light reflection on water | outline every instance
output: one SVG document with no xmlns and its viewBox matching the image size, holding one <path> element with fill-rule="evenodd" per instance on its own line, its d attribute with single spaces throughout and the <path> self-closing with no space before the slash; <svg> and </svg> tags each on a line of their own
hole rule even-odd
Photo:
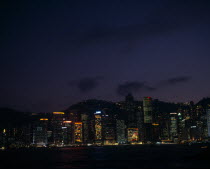
<svg viewBox="0 0 210 169">
<path fill-rule="evenodd" d="M 129 168 L 133 169 L 142 168 L 209 168 L 210 164 L 210 159 L 197 158 L 202 156 L 203 150 L 199 148 L 192 148 L 185 146 L 177 146 L 173 145 L 167 146 L 162 146 L 152 147 L 142 145 L 144 146 L 120 146 L 98 147 L 77 147 L 63 148 L 56 150 L 43 150 L 29 151 L 31 150 L 12 152 L 1 152 L 1 163 L 4 168 L 47 168 L 69 168 L 82 169 L 86 168 L 109 169 L 116 169 Z"/>
</svg>

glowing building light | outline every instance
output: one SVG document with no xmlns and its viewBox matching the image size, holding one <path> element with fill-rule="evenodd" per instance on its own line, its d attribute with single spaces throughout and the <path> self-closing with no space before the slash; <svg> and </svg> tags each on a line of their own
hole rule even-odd
<svg viewBox="0 0 210 169">
<path fill-rule="evenodd" d="M 49 119 L 45 118 L 41 118 L 40 121 L 47 121 Z"/>
<path fill-rule="evenodd" d="M 196 128 L 198 126 L 191 126 L 191 128 Z"/>
<path fill-rule="evenodd" d="M 95 114 L 101 114 L 101 111 L 96 111 Z"/>
<path fill-rule="evenodd" d="M 143 103 L 144 117 L 144 123 L 152 123 L 152 113 L 153 109 L 152 106 L 152 101 L 151 103 L 152 99 L 151 97 L 144 97 Z"/>
<path fill-rule="evenodd" d="M 53 114 L 66 114 L 63 112 L 53 112 Z"/>
<path fill-rule="evenodd" d="M 133 143 L 134 142 L 138 142 L 138 128 L 128 128 L 128 142 Z"/>
<path fill-rule="evenodd" d="M 81 143 L 82 141 L 82 122 L 75 122 L 74 134 L 75 142 L 76 143 Z"/>
<path fill-rule="evenodd" d="M 82 124 L 82 122 L 75 122 L 75 124 Z"/>
<path fill-rule="evenodd" d="M 102 117 L 99 112 L 99 114 L 97 114 L 95 112 L 95 141 L 98 141 L 96 142 L 101 141 L 102 137 Z"/>
<path fill-rule="evenodd" d="M 65 121 L 62 123 L 72 123 L 72 121 Z"/>
<path fill-rule="evenodd" d="M 68 127 L 62 127 L 62 129 L 66 129 Z"/>
<path fill-rule="evenodd" d="M 178 114 L 176 113 L 169 113 L 172 114 Z"/>
</svg>

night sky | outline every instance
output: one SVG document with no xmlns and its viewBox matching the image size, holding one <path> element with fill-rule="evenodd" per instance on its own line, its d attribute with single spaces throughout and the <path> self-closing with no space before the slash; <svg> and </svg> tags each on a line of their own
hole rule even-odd
<svg viewBox="0 0 210 169">
<path fill-rule="evenodd" d="M 46 112 L 64 110 L 73 104 L 86 99 L 99 99 L 113 101 L 122 101 L 127 93 L 132 93 L 138 101 L 145 96 L 150 96 L 165 101 L 176 102 L 197 101 L 210 95 L 210 0 L 155 0 L 151 1 L 131 0 L 100 0 L 95 1 L 87 0 L 68 0 L 64 1 L 60 0 L 8 1 L 1 1 L 0 54 L 1 58 L 0 67 L 0 107 L 9 107 L 25 111 Z"/>
</svg>

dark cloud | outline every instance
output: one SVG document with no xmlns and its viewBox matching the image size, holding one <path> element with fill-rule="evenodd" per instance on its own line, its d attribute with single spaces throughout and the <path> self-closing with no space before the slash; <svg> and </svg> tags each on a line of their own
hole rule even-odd
<svg viewBox="0 0 210 169">
<path fill-rule="evenodd" d="M 152 87 L 145 82 L 134 81 L 132 82 L 126 82 L 122 84 L 119 84 L 117 88 L 117 94 L 123 96 L 124 96 L 130 93 L 134 93 L 133 94 L 140 91 L 155 91 L 166 86 L 170 86 L 175 85 L 181 83 L 185 83 L 191 80 L 193 78 L 189 76 L 177 76 L 179 77 L 170 78 L 161 82 L 157 85 L 154 87 Z"/>
<path fill-rule="evenodd" d="M 158 89 L 165 88 L 163 87 L 178 85 L 178 84 L 185 83 L 189 82 L 192 78 L 191 76 L 176 76 L 178 77 L 173 77 L 159 82 L 156 86 Z"/>
<path fill-rule="evenodd" d="M 80 91 L 80 92 L 84 93 L 89 92 L 93 90 L 99 85 L 99 81 L 104 78 L 100 76 L 96 76 L 98 77 L 89 77 L 81 79 L 79 81 L 72 83 L 69 84 L 71 85 L 75 85 Z"/>
<path fill-rule="evenodd" d="M 189 76 L 181 76 L 179 77 L 171 78 L 166 81 L 166 84 L 173 85 L 180 83 L 184 83 L 189 81 L 193 78 Z"/>
<path fill-rule="evenodd" d="M 126 82 L 122 84 L 118 85 L 117 89 L 117 93 L 122 96 L 124 96 L 130 93 L 135 93 L 140 91 L 141 90 L 152 91 L 156 90 L 156 88 L 148 86 L 148 84 L 147 86 L 145 82 L 132 81 L 134 82 Z"/>
</svg>

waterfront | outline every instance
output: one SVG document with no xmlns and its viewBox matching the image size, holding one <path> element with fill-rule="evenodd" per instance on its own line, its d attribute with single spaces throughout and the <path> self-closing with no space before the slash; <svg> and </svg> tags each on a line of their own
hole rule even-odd
<svg viewBox="0 0 210 169">
<path fill-rule="evenodd" d="M 129 168 L 133 169 L 142 168 L 209 168 L 210 164 L 210 156 L 209 149 L 203 149 L 200 147 L 195 147 L 180 145 L 164 145 L 156 146 L 142 145 L 137 146 L 115 146 L 93 147 L 74 147 L 54 149 L 30 149 L 6 151 L 1 151 L 0 154 L 1 164 L 1 168 L 68 168 L 73 168 L 82 169 L 87 168 L 108 169 Z"/>
</svg>

